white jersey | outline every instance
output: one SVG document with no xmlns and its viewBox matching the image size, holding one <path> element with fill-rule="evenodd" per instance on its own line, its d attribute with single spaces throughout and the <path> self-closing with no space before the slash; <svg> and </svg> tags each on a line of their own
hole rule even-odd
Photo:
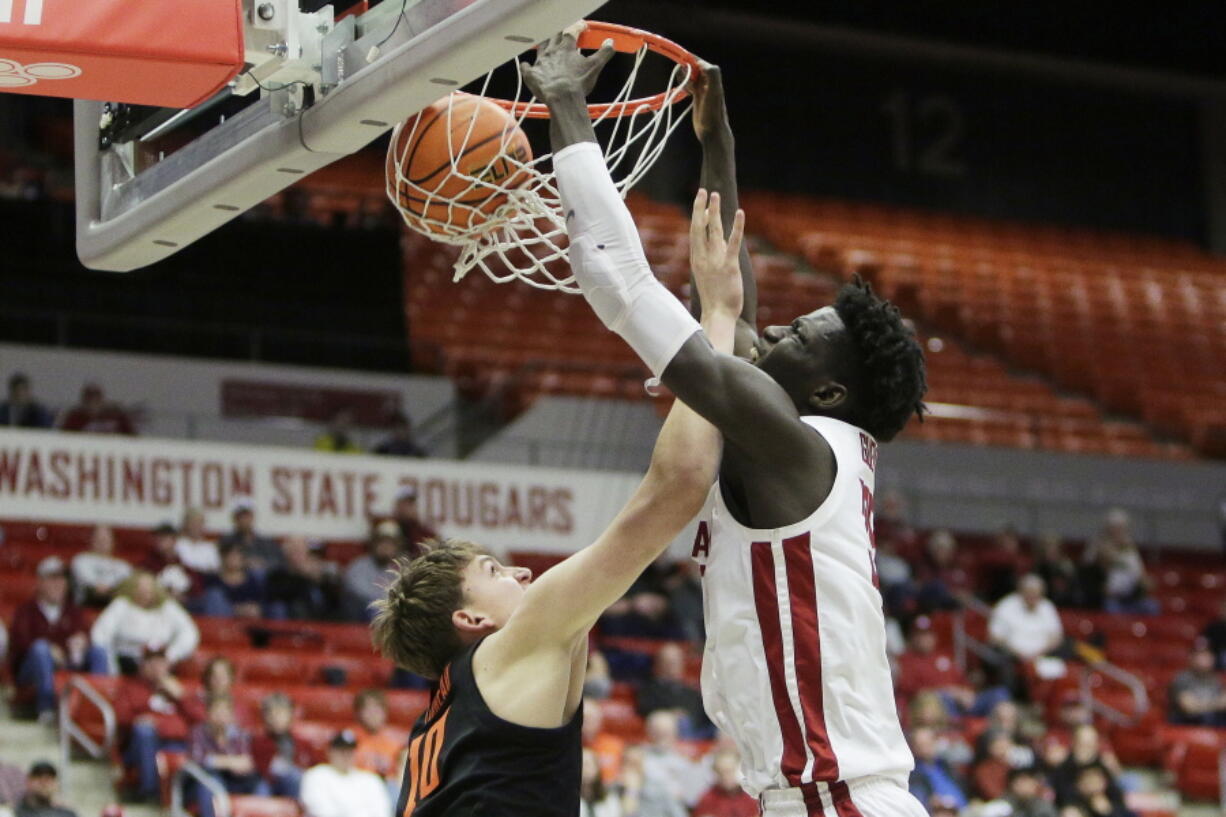
<svg viewBox="0 0 1226 817">
<path fill-rule="evenodd" d="M 706 709 L 716 726 L 735 740 L 742 758 L 742 784 L 753 797 L 768 790 L 799 788 L 815 797 L 842 799 L 849 781 L 870 776 L 887 776 L 904 783 L 914 763 L 899 723 L 887 655 L 884 613 L 876 579 L 872 513 L 877 444 L 868 432 L 828 417 L 806 416 L 801 419 L 824 437 L 834 453 L 838 471 L 828 498 L 804 521 L 774 530 L 755 530 L 739 525 L 725 505 L 717 481 L 701 517 L 693 555 L 702 567 L 706 642 L 701 687 Z"/>
</svg>

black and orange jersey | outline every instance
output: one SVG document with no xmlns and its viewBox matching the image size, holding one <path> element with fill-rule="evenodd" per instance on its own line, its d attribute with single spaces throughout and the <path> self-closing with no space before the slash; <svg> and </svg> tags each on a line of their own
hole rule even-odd
<svg viewBox="0 0 1226 817">
<path fill-rule="evenodd" d="M 535 728 L 513 724 L 494 715 L 487 706 L 473 678 L 472 660 L 480 641 L 454 659 L 442 675 L 428 707 L 411 730 L 406 770 L 395 813 L 399 817 L 572 817 L 579 812 L 582 707 L 566 725 L 555 728 Z"/>
</svg>

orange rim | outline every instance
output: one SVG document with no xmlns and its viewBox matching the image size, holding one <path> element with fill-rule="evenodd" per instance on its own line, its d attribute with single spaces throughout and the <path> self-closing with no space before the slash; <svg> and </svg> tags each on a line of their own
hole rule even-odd
<svg viewBox="0 0 1226 817">
<path fill-rule="evenodd" d="M 698 60 L 692 53 L 668 39 L 650 32 L 612 23 L 588 21 L 586 30 L 579 36 L 578 45 L 583 50 L 598 50 L 606 39 L 611 39 L 618 53 L 634 54 L 645 46 L 650 51 L 691 69 L 691 76 L 697 69 Z M 666 91 L 651 96 L 614 103 L 595 103 L 588 106 L 590 117 L 594 120 L 608 116 L 621 117 L 649 109 L 657 110 L 685 99 L 689 94 L 684 87 L 670 93 Z M 519 102 L 496 98 L 489 99 L 506 110 L 513 116 L 539 119 L 551 117 L 548 108 L 544 103 Z"/>
</svg>

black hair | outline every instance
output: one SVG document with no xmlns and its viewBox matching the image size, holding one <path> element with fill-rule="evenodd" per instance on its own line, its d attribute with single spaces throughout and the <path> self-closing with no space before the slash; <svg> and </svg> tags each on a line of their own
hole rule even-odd
<svg viewBox="0 0 1226 817">
<path fill-rule="evenodd" d="M 30 381 L 27 375 L 22 372 L 14 372 L 8 380 L 8 388 L 11 390 L 15 388 L 19 385 L 29 386 Z"/>
<path fill-rule="evenodd" d="M 834 305 L 859 356 L 860 378 L 867 392 L 856 395 L 855 423 L 881 442 L 890 441 L 902 430 L 913 413 L 922 420 L 926 407 L 922 400 L 927 388 L 924 355 L 914 333 L 905 323 L 897 307 L 876 295 L 869 284 L 857 275 L 839 291 Z"/>
</svg>

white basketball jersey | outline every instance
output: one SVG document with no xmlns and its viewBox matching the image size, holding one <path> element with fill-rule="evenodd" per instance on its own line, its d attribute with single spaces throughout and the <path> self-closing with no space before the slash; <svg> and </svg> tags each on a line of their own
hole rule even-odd
<svg viewBox="0 0 1226 817">
<path fill-rule="evenodd" d="M 693 555 L 703 568 L 704 610 L 707 636 L 702 675 L 703 704 L 715 724 L 735 740 L 742 757 L 742 783 L 753 797 L 772 789 L 800 787 L 828 799 L 846 789 L 846 781 L 877 774 L 905 781 L 914 763 L 899 723 L 887 655 L 883 605 L 876 581 L 872 512 L 877 442 L 863 430 L 833 418 L 808 416 L 801 419 L 823 436 L 833 450 L 838 470 L 829 496 L 807 519 L 780 529 L 756 530 L 739 525 L 725 505 L 717 482 L 700 519 Z"/>
</svg>

